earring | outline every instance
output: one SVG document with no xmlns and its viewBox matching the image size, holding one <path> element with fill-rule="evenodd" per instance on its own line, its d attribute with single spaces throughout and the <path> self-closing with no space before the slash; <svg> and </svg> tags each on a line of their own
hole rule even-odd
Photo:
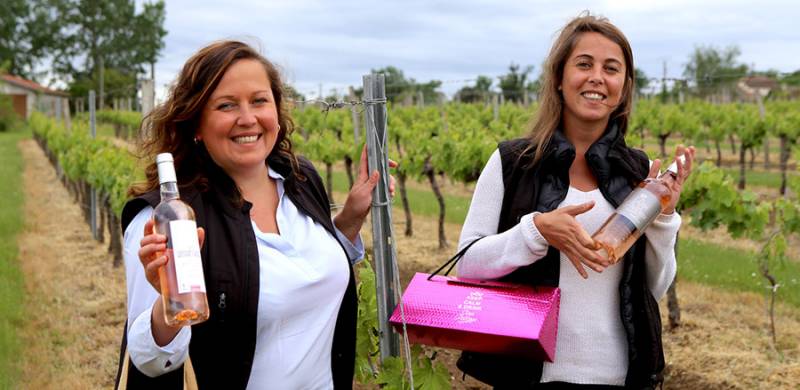
<svg viewBox="0 0 800 390">
<path fill-rule="evenodd" d="M 278 124 L 278 128 L 277 131 L 280 132 L 281 128 L 280 124 Z"/>
<path fill-rule="evenodd" d="M 557 88 L 558 91 L 562 91 L 562 87 L 560 84 Z"/>
<path fill-rule="evenodd" d="M 196 135 L 193 139 L 195 145 L 197 145 L 199 142 L 200 140 Z"/>
</svg>

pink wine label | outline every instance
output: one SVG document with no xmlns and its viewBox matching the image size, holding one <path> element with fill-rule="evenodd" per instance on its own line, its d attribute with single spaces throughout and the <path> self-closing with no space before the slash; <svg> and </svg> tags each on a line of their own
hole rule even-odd
<svg viewBox="0 0 800 390">
<path fill-rule="evenodd" d="M 178 294 L 194 292 L 206 292 L 204 280 L 198 235 L 195 221 L 187 220 L 175 220 L 169 222 L 172 247 L 176 273 Z"/>
</svg>

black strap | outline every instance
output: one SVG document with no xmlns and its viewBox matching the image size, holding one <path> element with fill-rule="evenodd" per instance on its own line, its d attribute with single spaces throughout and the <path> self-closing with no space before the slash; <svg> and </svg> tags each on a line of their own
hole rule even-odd
<svg viewBox="0 0 800 390">
<path fill-rule="evenodd" d="M 440 267 L 428 276 L 427 280 L 431 280 L 433 276 L 439 274 L 446 266 L 451 265 L 447 270 L 444 275 L 449 275 L 449 274 L 457 263 L 464 255 L 469 248 L 484 237 L 480 237 L 470 243 L 462 249 L 456 254 L 448 260 Z"/>
</svg>

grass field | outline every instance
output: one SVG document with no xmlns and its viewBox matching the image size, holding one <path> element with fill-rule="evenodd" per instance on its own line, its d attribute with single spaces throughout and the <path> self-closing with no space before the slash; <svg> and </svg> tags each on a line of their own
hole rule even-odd
<svg viewBox="0 0 800 390">
<path fill-rule="evenodd" d="M 22 213 L 23 193 L 21 175 L 23 168 L 22 158 L 17 146 L 19 140 L 30 135 L 25 131 L 0 132 L 0 181 L 5 189 L 3 199 L 0 203 L 0 389 L 9 389 L 14 387 L 18 373 L 17 363 L 20 349 L 17 332 L 23 319 L 23 299 L 24 289 L 22 275 L 18 265 L 18 255 L 17 234 L 23 229 L 23 218 Z"/>
<path fill-rule="evenodd" d="M 745 171 L 746 189 L 751 186 L 764 187 L 779 189 L 781 184 L 781 177 L 780 172 L 772 172 L 753 170 L 749 170 L 749 168 Z M 739 168 L 723 168 L 723 170 L 733 178 L 737 184 L 738 183 L 739 175 Z M 791 181 L 791 177 L 797 177 L 797 173 L 789 171 L 788 176 Z"/>
<path fill-rule="evenodd" d="M 680 240 L 678 259 L 678 268 L 679 278 L 734 291 L 748 291 L 764 294 L 768 292 L 767 281 L 759 274 L 756 259 L 756 253 L 739 249 L 724 247 L 689 238 Z M 789 261 L 784 263 L 772 265 L 771 272 L 781 285 L 778 290 L 778 300 L 800 307 L 800 263 L 795 261 Z"/>
</svg>

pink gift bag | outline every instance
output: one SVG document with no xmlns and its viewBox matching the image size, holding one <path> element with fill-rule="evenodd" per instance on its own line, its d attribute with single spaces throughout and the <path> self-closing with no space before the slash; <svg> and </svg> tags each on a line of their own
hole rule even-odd
<svg viewBox="0 0 800 390">
<path fill-rule="evenodd" d="M 553 287 L 537 287 L 493 281 L 470 280 L 437 275 L 431 276 L 418 272 L 413 278 L 402 296 L 403 314 L 406 324 L 409 342 L 468 351 L 511 355 L 549 361 L 554 360 L 560 297 L 560 289 Z M 391 315 L 390 322 L 401 335 L 403 321 L 399 304 Z"/>
</svg>

